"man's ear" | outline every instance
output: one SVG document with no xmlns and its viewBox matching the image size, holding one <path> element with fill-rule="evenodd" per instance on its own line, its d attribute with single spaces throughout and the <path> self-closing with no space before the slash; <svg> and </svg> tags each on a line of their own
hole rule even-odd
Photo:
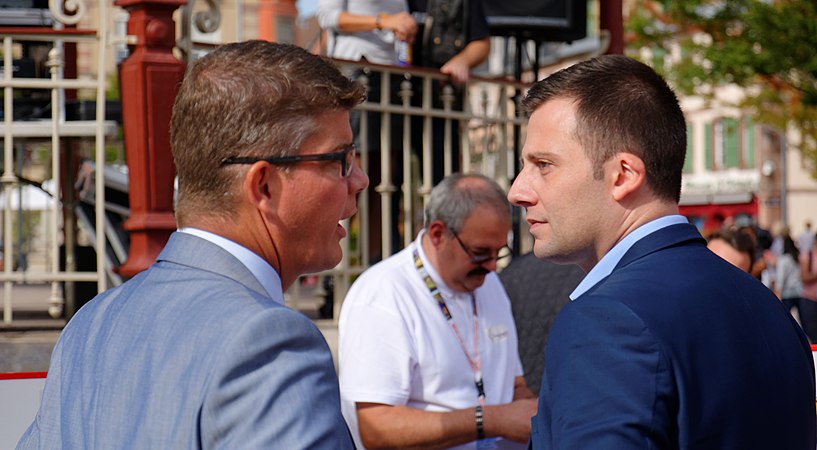
<svg viewBox="0 0 817 450">
<path fill-rule="evenodd" d="M 426 230 L 426 234 L 427 234 L 432 244 L 436 246 L 440 243 L 441 239 L 447 228 L 445 224 L 441 221 L 437 220 L 432 222 L 429 225 Z"/>
<path fill-rule="evenodd" d="M 612 180 L 612 192 L 613 198 L 617 201 L 621 201 L 640 189 L 646 182 L 646 170 L 644 162 L 640 157 L 628 152 L 620 152 L 605 164 L 606 169 L 611 176 Z"/>
<path fill-rule="evenodd" d="M 280 172 L 267 162 L 257 162 L 250 167 L 245 176 L 243 184 L 243 192 L 245 197 L 254 208 L 265 212 L 277 210 L 277 200 L 281 191 L 280 186 L 281 181 L 280 176 Z"/>
</svg>

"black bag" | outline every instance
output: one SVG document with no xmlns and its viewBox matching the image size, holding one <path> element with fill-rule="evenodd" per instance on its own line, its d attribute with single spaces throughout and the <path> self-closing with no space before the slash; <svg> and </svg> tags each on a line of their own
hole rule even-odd
<svg viewBox="0 0 817 450">
<path fill-rule="evenodd" d="M 468 31 L 467 27 L 469 22 L 468 0 L 429 0 L 423 35 L 423 65 L 430 67 L 440 67 L 457 54 L 466 46 Z"/>
</svg>

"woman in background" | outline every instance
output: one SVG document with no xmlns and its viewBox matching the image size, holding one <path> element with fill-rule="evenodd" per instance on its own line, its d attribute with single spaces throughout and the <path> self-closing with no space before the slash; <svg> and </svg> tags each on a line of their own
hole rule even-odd
<svg viewBox="0 0 817 450">
<path fill-rule="evenodd" d="M 787 233 L 782 240 L 782 253 L 779 257 L 775 258 L 772 251 L 767 249 L 764 256 L 776 259 L 775 264 L 774 292 L 781 300 L 788 312 L 793 308 L 797 308 L 800 324 L 811 342 L 817 342 L 817 302 L 803 298 L 803 284 L 801 280 L 801 269 L 799 261 L 799 251 L 791 237 Z"/>
</svg>

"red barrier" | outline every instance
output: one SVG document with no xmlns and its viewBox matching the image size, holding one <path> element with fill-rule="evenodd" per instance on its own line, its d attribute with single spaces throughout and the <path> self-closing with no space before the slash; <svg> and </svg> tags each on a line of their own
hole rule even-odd
<svg viewBox="0 0 817 450">
<path fill-rule="evenodd" d="M 0 380 L 26 379 L 42 378 L 46 378 L 48 372 L 11 372 L 9 373 L 0 373 Z"/>
</svg>

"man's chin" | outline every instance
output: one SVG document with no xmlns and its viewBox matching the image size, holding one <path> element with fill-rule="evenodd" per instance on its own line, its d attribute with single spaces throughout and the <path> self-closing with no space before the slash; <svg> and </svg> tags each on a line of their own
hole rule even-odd
<svg viewBox="0 0 817 450">
<path fill-rule="evenodd" d="M 323 253 L 324 258 L 318 261 L 313 261 L 313 264 L 311 264 L 309 273 L 316 273 L 335 268 L 342 261 L 342 251 L 338 242 L 337 246 Z"/>
<path fill-rule="evenodd" d="M 533 253 L 536 257 L 541 260 L 560 265 L 579 264 L 579 263 L 576 259 L 575 255 L 567 255 L 560 253 L 541 248 L 534 247 Z"/>
<path fill-rule="evenodd" d="M 480 287 L 484 284 L 487 274 L 481 274 L 479 275 L 469 275 L 467 278 L 467 284 L 470 291 L 472 291 Z"/>
<path fill-rule="evenodd" d="M 533 252 L 535 256 L 539 259 L 555 263 L 558 263 L 565 258 L 565 255 L 560 254 L 560 252 L 556 251 L 552 246 L 548 246 L 544 243 L 535 242 L 533 248 Z"/>
</svg>

